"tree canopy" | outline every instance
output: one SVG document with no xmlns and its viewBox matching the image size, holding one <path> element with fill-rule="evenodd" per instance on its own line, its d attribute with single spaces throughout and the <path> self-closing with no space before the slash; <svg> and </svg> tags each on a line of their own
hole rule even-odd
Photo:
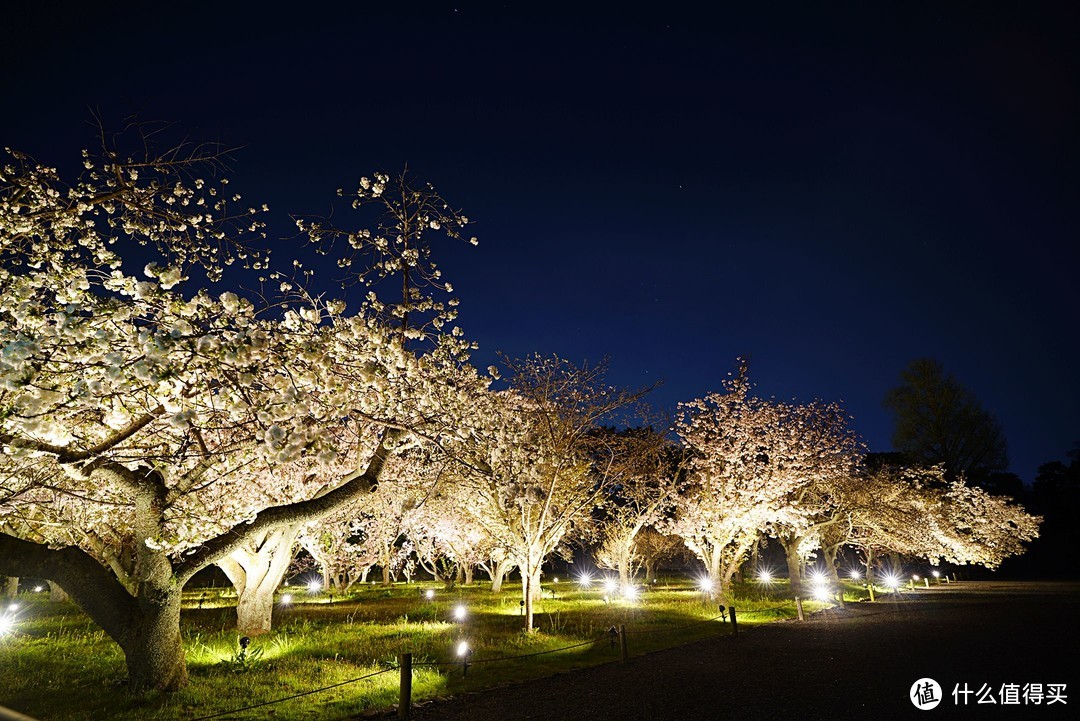
<svg viewBox="0 0 1080 721">
<path fill-rule="evenodd" d="M 942 464 L 949 478 L 964 476 L 974 480 L 982 480 L 990 473 L 1008 468 L 1007 445 L 1003 431 L 993 415 L 983 408 L 972 392 L 960 384 L 936 359 L 921 358 L 911 361 L 901 373 L 899 385 L 888 392 L 883 404 L 894 413 L 895 424 L 892 441 L 895 448 L 905 454 L 909 461 L 927 466 Z"/>
</svg>

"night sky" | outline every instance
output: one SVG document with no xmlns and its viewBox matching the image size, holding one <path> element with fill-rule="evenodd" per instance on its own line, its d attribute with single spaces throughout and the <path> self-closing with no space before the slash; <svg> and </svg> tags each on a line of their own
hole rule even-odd
<svg viewBox="0 0 1080 721">
<path fill-rule="evenodd" d="M 1013 471 L 1030 483 L 1039 464 L 1062 457 L 1080 437 L 1078 222 L 1080 14 L 1068 4 L 988 3 L 741 3 L 754 9 L 699 11 L 665 1 L 645 10 L 600 14 L 546 4 L 401 3 L 411 11 L 301 3 L 279 10 L 228 11 L 221 3 L 86 3 L 70 8 L 21 9 L 5 17 L 0 142 L 49 162 L 66 163 L 92 141 L 90 107 L 113 119 L 137 110 L 142 118 L 178 121 L 195 138 L 239 145 L 232 184 L 249 202 L 270 204 L 276 253 L 290 253 L 288 213 L 326 214 L 337 189 L 379 169 L 396 174 L 405 164 L 471 218 L 481 245 L 439 248 L 435 254 L 462 301 L 461 325 L 481 346 L 476 363 L 534 352 L 593 362 L 610 355 L 612 381 L 635 387 L 663 380 L 651 401 L 664 409 L 719 388 L 738 355 L 747 355 L 760 393 L 784 398 L 842 400 L 871 450 L 890 450 L 891 421 L 881 399 L 913 357 L 936 357 L 997 416 L 1007 435 Z"/>
</svg>

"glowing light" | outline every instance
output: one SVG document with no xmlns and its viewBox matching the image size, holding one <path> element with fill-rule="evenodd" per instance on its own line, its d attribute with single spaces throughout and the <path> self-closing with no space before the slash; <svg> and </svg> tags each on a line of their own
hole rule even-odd
<svg viewBox="0 0 1080 721">
<path fill-rule="evenodd" d="M 827 586 L 823 585 L 819 585 L 814 588 L 814 599 L 821 601 L 826 601 L 830 599 L 830 590 Z"/>
<path fill-rule="evenodd" d="M 826 577 L 824 573 L 819 570 L 815 570 L 811 575 L 812 581 L 816 584 L 821 584 L 826 582 Z"/>
<path fill-rule="evenodd" d="M 618 586 L 617 582 L 613 579 L 608 578 L 604 582 L 604 588 L 609 594 L 613 594 L 617 590 Z"/>
<path fill-rule="evenodd" d="M 920 580 L 920 576 L 916 574 L 912 577 L 914 581 L 918 581 Z"/>
<path fill-rule="evenodd" d="M 36 586 L 34 589 L 35 592 L 41 592 L 45 589 L 41 586 Z"/>
<path fill-rule="evenodd" d="M 307 585 L 307 589 L 309 593 L 318 593 L 322 588 L 322 583 L 318 580 L 311 580 Z"/>
<path fill-rule="evenodd" d="M 284 594 L 280 600 L 281 605 L 289 605 L 292 603 L 293 599 L 291 594 Z"/>
<path fill-rule="evenodd" d="M 559 578 L 558 577 L 554 577 L 552 582 L 557 584 L 559 582 Z"/>
<path fill-rule="evenodd" d="M 17 603 L 11 603 L 8 608 L 9 611 L 13 613 L 18 610 L 19 607 Z"/>
<path fill-rule="evenodd" d="M 453 614 L 454 619 L 458 621 L 462 621 L 466 618 L 467 612 L 465 607 L 461 605 L 455 607 Z"/>
<path fill-rule="evenodd" d="M 461 641 L 456 648 L 456 652 L 459 657 L 464 657 L 470 653 L 470 649 L 466 641 Z"/>
<path fill-rule="evenodd" d="M 4 636 L 13 630 L 14 626 L 14 619 L 6 615 L 0 615 L 0 636 Z"/>
<path fill-rule="evenodd" d="M 856 581 L 861 578 L 861 573 L 857 570 L 850 570 L 849 576 L 851 580 Z"/>
<path fill-rule="evenodd" d="M 771 572 L 766 570 L 760 572 L 758 576 L 759 582 L 768 584 L 772 582 L 773 578 Z"/>
<path fill-rule="evenodd" d="M 707 577 L 703 577 L 698 579 L 698 586 L 701 591 L 707 593 L 711 593 L 714 586 L 712 580 Z"/>
<path fill-rule="evenodd" d="M 583 588 L 587 588 L 591 587 L 593 580 L 590 574 L 586 573 L 582 573 L 578 578 L 577 582 L 579 586 Z"/>
<path fill-rule="evenodd" d="M 426 590 L 424 595 L 427 600 L 433 600 L 435 596 L 435 592 L 433 589 L 430 589 Z"/>
<path fill-rule="evenodd" d="M 623 587 L 622 592 L 622 596 L 628 600 L 635 600 L 639 597 L 639 592 L 636 586 L 629 585 Z"/>
<path fill-rule="evenodd" d="M 896 575 L 889 574 L 884 577 L 884 584 L 889 588 L 895 590 L 902 584 L 900 580 Z"/>
<path fill-rule="evenodd" d="M 933 578 L 940 578 L 940 572 L 936 570 L 932 571 Z"/>
</svg>

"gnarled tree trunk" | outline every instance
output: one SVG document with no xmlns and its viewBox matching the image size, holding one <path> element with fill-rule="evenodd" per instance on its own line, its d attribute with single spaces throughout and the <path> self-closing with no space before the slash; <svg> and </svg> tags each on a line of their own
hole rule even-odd
<svg viewBox="0 0 1080 721">
<path fill-rule="evenodd" d="M 787 536 L 780 539 L 785 552 L 785 557 L 789 573 L 790 587 L 794 597 L 799 598 L 803 597 L 802 579 L 801 575 L 802 571 L 802 559 L 798 552 L 799 545 L 803 539 L 791 536 Z"/>
<path fill-rule="evenodd" d="M 234 551 L 216 563 L 229 578 L 238 594 L 237 611 L 237 628 L 240 634 L 249 636 L 262 634 L 271 631 L 274 594 L 281 584 L 292 558 L 296 538 L 302 526 L 298 524 L 278 527 L 261 535 L 242 548 Z"/>
<path fill-rule="evenodd" d="M 513 564 L 511 560 L 507 558 L 503 558 L 495 563 L 494 568 L 488 571 L 492 582 L 491 590 L 496 593 L 500 592 L 506 576 L 509 571 L 513 568 Z"/>
</svg>

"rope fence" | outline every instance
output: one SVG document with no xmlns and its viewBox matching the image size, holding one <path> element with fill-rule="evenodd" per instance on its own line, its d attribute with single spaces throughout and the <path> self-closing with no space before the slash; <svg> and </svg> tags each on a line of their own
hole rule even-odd
<svg viewBox="0 0 1080 721">
<path fill-rule="evenodd" d="M 673 633 L 723 619 L 726 628 L 727 616 L 723 611 L 720 615 L 674 627 L 633 631 L 627 631 L 625 625 L 613 626 L 606 632 L 593 639 L 558 648 L 509 656 L 470 660 L 471 650 L 467 651 L 459 661 L 412 663 L 412 653 L 400 653 L 396 665 L 355 678 L 276 699 L 195 718 L 190 721 L 205 721 L 285 702 L 369 679 L 393 671 L 399 671 L 399 693 L 398 716 L 401 720 L 409 717 L 411 706 L 412 673 L 414 668 L 425 667 L 461 667 L 464 676 L 469 667 L 478 664 L 505 662 L 551 654 L 598 644 L 606 640 L 610 641 L 612 647 L 619 646 L 622 660 L 628 660 L 627 636 L 660 633 Z M 735 607 L 729 607 L 733 635 L 737 635 Z"/>
<path fill-rule="evenodd" d="M 192 719 L 192 721 L 203 721 L 284 702 L 365 680 L 395 670 L 395 667 L 391 667 L 362 676 L 315 689 L 295 694 L 277 699 L 217 713 Z"/>
</svg>

